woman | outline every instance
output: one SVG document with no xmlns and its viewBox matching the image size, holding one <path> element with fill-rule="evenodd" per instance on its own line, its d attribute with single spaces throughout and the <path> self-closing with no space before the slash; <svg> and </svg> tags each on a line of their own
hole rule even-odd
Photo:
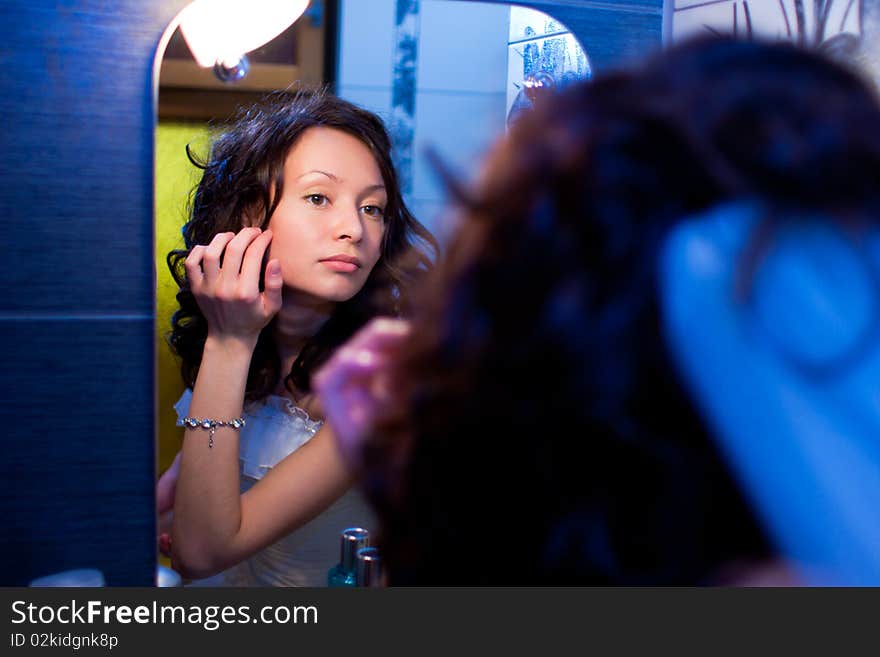
<svg viewBox="0 0 880 657">
<path fill-rule="evenodd" d="M 779 517 L 780 502 L 767 495 L 756 502 L 731 463 L 682 374 L 666 333 L 658 270 L 668 237 L 685 219 L 730 203 L 750 203 L 759 214 L 737 268 L 745 288 L 775 232 L 785 225 L 805 226 L 819 214 L 827 225 L 857 236 L 876 223 L 880 205 L 880 108 L 867 86 L 854 73 L 792 46 L 713 39 L 681 45 L 630 70 L 607 75 L 544 100 L 518 121 L 495 149 L 473 194 L 461 189 L 463 225 L 411 325 L 380 319 L 337 352 L 315 380 L 343 452 L 364 470 L 366 488 L 380 517 L 389 584 L 658 584 L 792 583 L 796 580 L 777 550 L 793 516 Z M 715 377 L 734 414 L 746 402 L 724 387 L 726 371 L 703 372 L 702 383 Z M 693 330 L 683 330 L 676 343 L 686 352 Z M 710 320 L 695 307 L 687 315 L 691 324 Z M 750 438 L 769 447 L 776 436 L 759 434 Z M 706 243 L 696 243 L 694 254 L 706 256 Z M 703 359 L 693 352 L 688 360 L 695 369 Z"/>
<path fill-rule="evenodd" d="M 403 311 L 409 302 L 408 287 L 431 263 L 421 247 L 435 247 L 434 239 L 405 208 L 391 159 L 389 138 L 378 117 L 326 92 L 278 94 L 243 112 L 216 140 L 192 201 L 192 215 L 184 230 L 186 250 L 169 253 L 168 262 L 180 289 L 169 343 L 179 357 L 187 390 L 177 407 L 185 433 L 179 460 L 159 484 L 160 496 L 175 498 L 170 550 L 174 567 L 188 578 L 203 578 L 239 563 L 220 578 L 225 585 L 324 585 L 327 570 L 338 560 L 338 534 L 346 525 L 370 523 L 345 465 L 341 462 L 310 387 L 310 374 L 341 343 L 372 316 Z"/>
</svg>

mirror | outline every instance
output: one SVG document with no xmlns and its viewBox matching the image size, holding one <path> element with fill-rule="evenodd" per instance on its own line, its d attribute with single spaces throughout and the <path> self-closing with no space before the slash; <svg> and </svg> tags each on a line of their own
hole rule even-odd
<svg viewBox="0 0 880 657">
<path fill-rule="evenodd" d="M 431 146 L 454 172 L 466 179 L 474 174 L 482 153 L 531 102 L 530 97 L 545 87 L 560 87 L 591 74 L 587 54 L 564 24 L 541 12 L 505 4 L 435 0 L 407 3 L 394 0 L 314 0 L 302 18 L 271 43 L 251 54 L 251 72 L 237 84 L 224 84 L 213 78 L 211 70 L 197 68 L 179 34 L 172 35 L 162 61 L 158 97 L 159 120 L 155 139 L 157 318 L 158 391 L 159 471 L 167 469 L 179 447 L 180 435 L 173 406 L 183 392 L 178 368 L 164 339 L 174 309 L 176 288 L 165 264 L 166 253 L 182 244 L 180 229 L 186 218 L 186 203 L 200 173 L 187 159 L 185 148 L 190 143 L 199 154 L 207 152 L 210 125 L 220 125 L 239 105 L 249 103 L 273 88 L 329 83 L 338 95 L 376 113 L 385 120 L 396 146 L 396 158 L 408 205 L 417 218 L 443 243 L 452 229 L 444 215 L 445 195 L 423 153 Z"/>
</svg>

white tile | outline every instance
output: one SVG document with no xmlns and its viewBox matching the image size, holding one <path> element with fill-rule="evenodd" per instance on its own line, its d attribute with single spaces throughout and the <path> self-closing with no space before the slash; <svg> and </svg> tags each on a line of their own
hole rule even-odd
<svg viewBox="0 0 880 657">
<path fill-rule="evenodd" d="M 342 98 L 379 115 L 385 123 L 387 129 L 390 124 L 392 91 L 390 87 L 383 89 L 379 88 L 352 86 L 337 87 L 337 95 Z"/>
<path fill-rule="evenodd" d="M 428 200 L 442 200 L 444 196 L 443 188 L 424 155 L 425 149 L 430 146 L 436 150 L 451 169 L 467 180 L 473 178 L 488 147 L 505 132 L 505 94 L 459 94 L 419 92 L 416 99 L 416 126 L 413 155 L 413 197 Z"/>
<path fill-rule="evenodd" d="M 391 87 L 395 23 L 395 0 L 340 0 L 340 28 L 337 76 L 338 87 L 357 85 L 384 87 Z"/>
<path fill-rule="evenodd" d="M 418 89 L 499 92 L 504 89 L 506 76 L 506 51 L 509 14 L 509 7 L 501 4 L 424 0 L 421 5 L 421 11 L 417 79 Z"/>
</svg>

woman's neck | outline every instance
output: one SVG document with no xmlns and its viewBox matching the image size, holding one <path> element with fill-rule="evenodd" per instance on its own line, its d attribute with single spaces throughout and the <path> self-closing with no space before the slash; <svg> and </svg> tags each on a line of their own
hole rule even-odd
<svg viewBox="0 0 880 657">
<path fill-rule="evenodd" d="M 318 299 L 284 288 L 284 304 L 275 319 L 274 335 L 280 358 L 282 379 L 278 386 L 278 394 L 285 394 L 284 381 L 292 366 L 306 342 L 315 335 L 329 318 L 335 307 L 335 302 Z"/>
</svg>

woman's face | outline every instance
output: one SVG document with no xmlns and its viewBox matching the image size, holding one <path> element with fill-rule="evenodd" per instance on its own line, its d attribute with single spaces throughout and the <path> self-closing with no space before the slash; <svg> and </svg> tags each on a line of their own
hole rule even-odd
<svg viewBox="0 0 880 657">
<path fill-rule="evenodd" d="M 288 155 L 284 167 L 284 192 L 268 224 L 273 234 L 269 257 L 280 259 L 284 286 L 326 301 L 342 302 L 350 299 L 361 289 L 380 256 L 385 223 L 384 212 L 387 205 L 387 194 L 379 168 L 368 147 L 357 138 L 334 128 L 311 127 L 302 134 Z"/>
</svg>

